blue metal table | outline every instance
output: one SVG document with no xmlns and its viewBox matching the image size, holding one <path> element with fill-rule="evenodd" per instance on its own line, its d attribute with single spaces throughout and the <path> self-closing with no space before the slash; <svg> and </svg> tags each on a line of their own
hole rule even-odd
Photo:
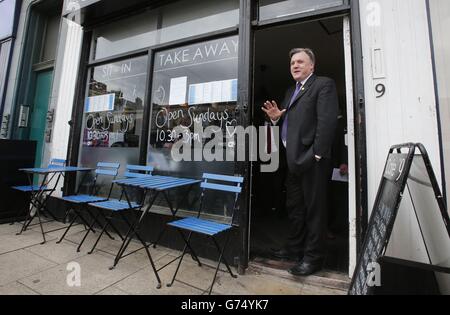
<svg viewBox="0 0 450 315">
<path fill-rule="evenodd" d="M 166 227 L 161 231 L 156 241 L 148 245 L 137 232 L 144 219 L 149 212 L 159 194 L 163 194 L 163 195 L 169 206 L 172 216 L 175 218 L 179 208 L 182 203 L 188 196 L 190 191 L 194 185 L 200 183 L 202 180 L 155 175 L 148 178 L 134 178 L 114 181 L 117 185 L 121 186 L 125 197 L 131 209 L 134 208 L 127 193 L 127 188 L 135 188 L 143 190 L 145 200 L 147 193 L 152 193 L 150 201 L 145 207 L 140 217 L 134 221 L 131 225 L 115 258 L 114 265 L 109 269 L 113 269 L 118 263 L 120 259 L 142 249 L 145 249 L 150 262 L 158 282 L 157 288 L 161 288 L 161 283 L 158 272 L 170 264 L 170 262 L 157 270 L 151 257 L 148 247 L 152 245 L 155 247 L 163 235 L 166 229 Z M 169 191 L 170 191 L 182 187 L 189 187 L 189 190 L 184 194 L 183 199 L 177 205 L 175 209 L 173 204 L 169 197 Z M 135 234 L 144 247 L 124 255 L 124 253 Z M 144 207 L 144 202 L 143 204 L 140 210 Z M 193 258 L 198 261 L 197 257 Z"/>
<path fill-rule="evenodd" d="M 13 188 L 30 193 L 30 208 L 20 231 L 17 235 L 21 235 L 30 225 L 36 216 L 38 217 L 40 227 L 43 238 L 43 245 L 46 241 L 45 234 L 62 229 L 61 228 L 48 231 L 44 231 L 42 223 L 43 224 L 51 221 L 42 222 L 41 218 L 41 214 L 48 214 L 52 217 L 52 221 L 57 219 L 53 213 L 47 209 L 46 205 L 49 198 L 56 189 L 61 178 L 65 176 L 66 173 L 75 172 L 84 172 L 86 173 L 93 170 L 92 168 L 85 168 L 79 167 L 68 166 L 64 167 L 34 168 L 19 169 L 27 174 L 30 185 L 28 186 L 18 186 Z M 34 185 L 33 181 L 34 175 L 43 176 L 43 178 L 40 184 Z M 55 177 L 56 175 L 56 180 L 51 188 L 48 186 Z M 33 214 L 33 205 L 36 210 Z"/>
</svg>

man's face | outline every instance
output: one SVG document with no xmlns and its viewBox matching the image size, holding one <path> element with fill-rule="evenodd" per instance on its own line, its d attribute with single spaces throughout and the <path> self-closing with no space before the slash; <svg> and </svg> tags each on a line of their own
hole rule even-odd
<svg viewBox="0 0 450 315">
<path fill-rule="evenodd" d="M 292 56 L 291 61 L 291 74 L 295 81 L 300 82 L 306 79 L 314 70 L 314 65 L 311 60 L 309 56 L 304 52 L 300 52 Z"/>
</svg>

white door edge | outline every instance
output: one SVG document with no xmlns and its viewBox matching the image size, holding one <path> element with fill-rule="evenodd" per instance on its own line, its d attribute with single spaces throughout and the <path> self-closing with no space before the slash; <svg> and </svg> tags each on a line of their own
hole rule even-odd
<svg viewBox="0 0 450 315">
<path fill-rule="evenodd" d="M 356 266 L 357 258 L 357 241 L 356 226 L 357 222 L 356 217 L 356 181 L 355 138 L 354 122 L 355 124 L 354 114 L 353 87 L 352 49 L 351 44 L 350 18 L 348 16 L 343 18 L 343 27 L 345 63 L 346 92 L 347 98 L 347 133 L 348 157 L 349 179 L 349 250 L 349 277 L 351 277 Z"/>
</svg>

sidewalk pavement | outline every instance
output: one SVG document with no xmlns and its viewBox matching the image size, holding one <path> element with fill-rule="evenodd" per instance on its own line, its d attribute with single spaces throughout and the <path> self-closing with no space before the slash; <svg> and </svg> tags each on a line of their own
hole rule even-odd
<svg viewBox="0 0 450 315">
<path fill-rule="evenodd" d="M 212 280 L 214 270 L 207 266 L 199 267 L 190 259 L 185 259 L 173 286 L 169 288 L 165 286 L 170 280 L 176 267 L 176 262 L 159 272 L 162 283 L 162 289 L 156 289 L 157 283 L 144 249 L 122 259 L 114 270 L 108 270 L 121 243 L 119 238 L 112 240 L 105 236 L 99 243 L 96 250 L 91 255 L 87 254 L 96 237 L 92 232 L 78 254 L 75 249 L 84 232 L 83 226 L 77 226 L 71 229 L 66 239 L 60 244 L 56 244 L 56 240 L 61 236 L 62 231 L 53 232 L 46 235 L 47 243 L 41 246 L 42 237 L 38 224 L 19 236 L 15 234 L 21 229 L 19 224 L 11 225 L 0 225 L 0 295 L 175 295 L 200 295 Z M 219 271 L 213 294 L 228 295 L 341 295 L 346 294 L 345 285 L 329 286 L 329 282 L 320 280 L 316 281 L 314 277 L 298 278 L 291 276 L 285 271 L 276 270 L 262 266 L 255 265 L 250 267 L 245 274 L 234 279 L 227 273 Z M 180 254 L 176 251 L 159 246 L 155 249 L 149 248 L 157 268 L 162 266 Z M 71 286 L 67 283 L 77 284 L 73 276 L 74 266 L 80 266 L 80 286 Z M 45 224 L 47 230 L 65 226 L 61 223 L 54 222 Z M 131 241 L 129 250 L 138 249 L 140 244 Z M 201 261 L 209 265 L 215 264 L 202 258 Z"/>
</svg>

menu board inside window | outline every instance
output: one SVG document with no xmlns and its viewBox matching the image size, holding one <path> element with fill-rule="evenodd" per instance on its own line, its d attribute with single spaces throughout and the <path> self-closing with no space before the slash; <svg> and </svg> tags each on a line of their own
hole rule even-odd
<svg viewBox="0 0 450 315">
<path fill-rule="evenodd" d="M 214 127 L 214 131 L 220 131 L 224 139 L 219 139 L 219 145 L 223 147 L 224 152 L 235 144 L 226 141 L 227 132 L 236 125 L 235 109 L 237 104 L 238 88 L 238 36 L 232 36 L 161 51 L 156 53 L 154 59 L 152 95 L 151 131 L 149 137 L 149 149 L 147 160 L 157 170 L 173 176 L 199 178 L 206 172 L 233 175 L 235 167 L 234 161 L 227 161 L 225 155 L 222 160 L 207 161 L 199 154 L 195 155 L 195 151 L 202 150 L 212 138 L 204 137 L 195 130 L 199 126 L 204 130 L 209 127 Z M 175 142 L 180 141 L 180 134 L 175 133 L 178 128 L 183 128 L 183 141 L 188 141 L 192 151 L 191 160 L 174 161 L 171 154 L 171 150 Z M 228 214 L 223 204 L 210 208 L 216 214 L 223 216 Z"/>
</svg>

